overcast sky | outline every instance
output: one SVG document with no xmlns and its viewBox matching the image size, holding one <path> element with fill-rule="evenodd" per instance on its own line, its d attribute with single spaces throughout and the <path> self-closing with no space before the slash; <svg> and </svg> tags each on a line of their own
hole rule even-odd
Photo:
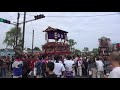
<svg viewBox="0 0 120 90">
<path fill-rule="evenodd" d="M 67 31 L 69 32 L 68 35 L 68 39 L 74 39 L 77 43 L 74 47 L 81 50 L 85 47 L 89 47 L 90 50 L 94 48 L 98 47 L 98 38 L 100 38 L 103 36 L 110 38 L 112 43 L 119 42 L 120 42 L 120 14 L 112 15 L 107 15 L 105 14 L 113 14 L 117 12 L 27 12 L 26 19 L 27 20 L 33 19 L 34 17 L 34 15 L 44 14 L 46 16 L 45 18 L 31 22 L 27 23 L 26 22 L 25 40 L 25 47 L 27 47 L 31 48 L 32 46 L 32 30 L 35 30 L 35 39 L 34 46 L 41 47 L 41 45 L 45 44 L 45 33 L 43 32 L 42 31 L 46 29 L 49 26 Z M 0 43 L 0 48 L 4 48 L 7 46 L 2 43 L 5 37 L 6 32 L 10 30 L 10 29 L 15 26 L 0 22 Z M 16 22 L 18 12 L 0 12 L 0 18 L 4 18 L 10 20 L 12 21 L 10 22 Z M 105 15 L 107 16 L 86 17 L 46 17 L 48 16 L 94 16 L 96 15 Z M 20 22 L 24 21 L 23 20 L 23 12 L 20 12 L 21 16 L 20 17 Z M 23 27 L 23 25 L 20 25 L 20 27 Z"/>
</svg>

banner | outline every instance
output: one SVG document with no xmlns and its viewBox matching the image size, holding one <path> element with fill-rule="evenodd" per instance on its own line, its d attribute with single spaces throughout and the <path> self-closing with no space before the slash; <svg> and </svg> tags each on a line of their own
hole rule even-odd
<svg viewBox="0 0 120 90">
<path fill-rule="evenodd" d="M 64 32 L 59 32 L 61 31 L 57 32 L 48 32 L 48 39 L 58 39 L 56 40 L 62 39 L 66 39 L 66 37 L 67 33 L 66 36 Z"/>
</svg>

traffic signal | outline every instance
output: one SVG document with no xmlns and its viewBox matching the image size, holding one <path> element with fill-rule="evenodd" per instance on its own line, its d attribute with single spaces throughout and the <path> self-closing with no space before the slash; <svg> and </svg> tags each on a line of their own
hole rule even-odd
<svg viewBox="0 0 120 90">
<path fill-rule="evenodd" d="M 0 17 L 0 22 L 2 22 L 10 24 L 11 22 L 8 20 L 1 18 Z"/>
<path fill-rule="evenodd" d="M 43 18 L 44 18 L 46 17 L 42 14 L 39 15 L 35 16 L 34 15 L 35 20 Z"/>
</svg>

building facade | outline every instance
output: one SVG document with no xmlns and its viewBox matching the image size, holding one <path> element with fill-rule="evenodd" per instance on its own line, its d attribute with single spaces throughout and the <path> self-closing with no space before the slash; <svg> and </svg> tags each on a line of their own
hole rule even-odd
<svg viewBox="0 0 120 90">
<path fill-rule="evenodd" d="M 14 56 L 15 53 L 13 49 L 0 49 L 0 56 L 9 56 L 7 55 L 11 56 Z"/>
</svg>

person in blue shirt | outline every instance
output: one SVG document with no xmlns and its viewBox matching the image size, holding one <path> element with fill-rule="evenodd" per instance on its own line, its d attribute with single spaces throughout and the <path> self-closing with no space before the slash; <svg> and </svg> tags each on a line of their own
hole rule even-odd
<svg viewBox="0 0 120 90">
<path fill-rule="evenodd" d="M 16 56 L 15 61 L 12 65 L 13 71 L 13 78 L 22 78 L 22 71 L 23 63 L 20 58 L 20 56 Z"/>
<path fill-rule="evenodd" d="M 37 59 L 35 64 L 36 72 L 36 78 L 40 78 L 42 73 L 42 67 L 41 69 L 42 62 L 41 64 L 42 57 L 39 57 L 39 59 Z"/>
</svg>

